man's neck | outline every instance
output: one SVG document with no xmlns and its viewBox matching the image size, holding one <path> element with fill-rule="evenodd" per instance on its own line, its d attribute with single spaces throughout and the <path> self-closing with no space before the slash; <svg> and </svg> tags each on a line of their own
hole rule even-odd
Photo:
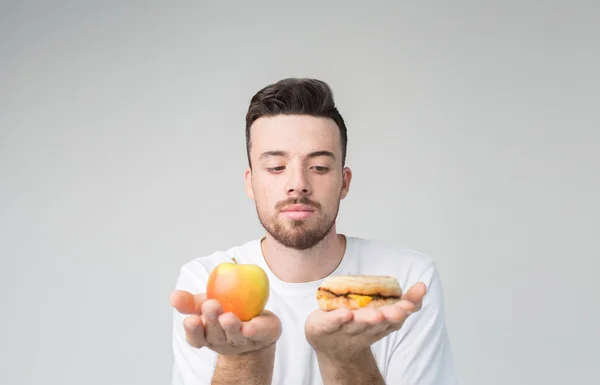
<svg viewBox="0 0 600 385">
<path fill-rule="evenodd" d="M 263 255 L 271 271 L 281 280 L 285 282 L 294 282 L 294 283 L 314 281 L 326 277 L 334 271 L 340 263 L 344 255 L 346 247 L 346 237 L 337 233 L 334 226 L 326 237 L 311 249 L 303 250 L 297 250 L 285 247 L 268 234 L 261 240 L 261 247 Z"/>
</svg>

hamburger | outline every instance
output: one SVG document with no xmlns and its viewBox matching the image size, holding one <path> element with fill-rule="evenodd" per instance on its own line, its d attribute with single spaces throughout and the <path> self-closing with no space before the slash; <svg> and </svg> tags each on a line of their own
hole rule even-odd
<svg viewBox="0 0 600 385">
<path fill-rule="evenodd" d="M 385 276 L 351 275 L 349 276 L 330 276 L 324 280 L 317 290 L 317 300 L 320 308 L 325 311 L 329 311 L 344 307 L 354 310 L 366 307 L 378 307 L 395 303 L 401 300 L 402 292 L 401 288 L 397 279 L 390 276 Z"/>
</svg>

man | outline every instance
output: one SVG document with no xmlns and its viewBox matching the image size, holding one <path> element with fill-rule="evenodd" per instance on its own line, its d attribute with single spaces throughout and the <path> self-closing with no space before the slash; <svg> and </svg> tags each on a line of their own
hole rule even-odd
<svg viewBox="0 0 600 385">
<path fill-rule="evenodd" d="M 226 250 L 193 260 L 182 267 L 171 301 L 174 308 L 173 342 L 174 354 L 173 385 L 211 384 L 344 385 L 352 384 L 447 385 L 456 384 L 452 358 L 445 326 L 443 292 L 434 261 L 429 257 L 409 250 L 393 248 L 382 243 L 336 233 L 336 220 L 340 203 L 348 193 L 352 177 L 351 170 L 345 164 L 347 141 L 346 126 L 334 103 L 332 92 L 326 83 L 313 79 L 285 79 L 262 89 L 252 98 L 246 118 L 246 139 L 249 165 L 245 174 L 246 192 L 255 203 L 259 219 L 266 231 L 265 237 Z M 270 297 L 264 312 L 250 321 L 242 322 L 231 313 L 223 313 L 219 303 L 204 297 L 208 275 L 221 262 L 230 262 L 233 257 L 239 263 L 257 264 L 265 270 L 270 281 Z M 381 308 L 341 309 L 328 312 L 318 310 L 316 291 L 323 279 L 333 275 L 391 275 L 398 279 L 405 293 L 401 301 Z"/>
</svg>

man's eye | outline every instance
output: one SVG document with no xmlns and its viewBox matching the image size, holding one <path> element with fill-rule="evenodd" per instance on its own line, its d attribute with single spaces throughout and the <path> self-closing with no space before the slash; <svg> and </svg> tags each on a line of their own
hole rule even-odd
<svg viewBox="0 0 600 385">
<path fill-rule="evenodd" d="M 324 173 L 329 171 L 329 167 L 323 166 L 313 166 L 313 169 L 318 172 L 320 173 Z"/>
<path fill-rule="evenodd" d="M 270 167 L 265 169 L 269 172 L 277 172 L 284 171 L 282 170 L 286 167 L 282 166 L 278 166 L 274 167 Z"/>
</svg>

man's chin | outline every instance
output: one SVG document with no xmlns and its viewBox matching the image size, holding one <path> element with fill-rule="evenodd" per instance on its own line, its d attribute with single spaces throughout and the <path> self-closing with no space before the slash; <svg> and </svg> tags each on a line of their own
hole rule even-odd
<svg viewBox="0 0 600 385">
<path fill-rule="evenodd" d="M 285 222 L 287 223 L 287 228 L 293 231 L 298 229 L 302 229 L 303 232 L 308 226 L 309 228 L 309 221 L 307 220 L 290 220 Z"/>
<path fill-rule="evenodd" d="M 277 242 L 288 248 L 299 250 L 305 250 L 310 249 L 319 244 L 327 235 L 331 228 L 329 225 L 329 231 L 325 231 L 321 226 L 317 218 L 311 217 L 306 219 L 291 219 L 275 218 L 271 223 L 260 221 L 263 226 Z"/>
<path fill-rule="evenodd" d="M 320 243 L 326 236 L 326 234 L 313 232 L 308 229 L 296 227 L 297 228 L 290 229 L 286 231 L 280 231 L 274 234 L 274 238 L 280 243 L 287 247 L 299 250 L 306 250 L 311 248 Z"/>
<path fill-rule="evenodd" d="M 276 239 L 278 242 L 288 248 L 302 251 L 310 249 L 323 240 L 321 239 L 314 239 L 283 237 Z"/>
</svg>

